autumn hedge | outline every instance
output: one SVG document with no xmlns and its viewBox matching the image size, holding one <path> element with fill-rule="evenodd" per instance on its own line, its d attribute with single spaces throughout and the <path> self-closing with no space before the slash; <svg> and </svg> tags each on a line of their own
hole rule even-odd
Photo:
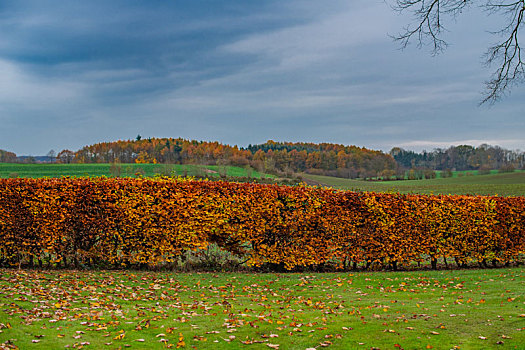
<svg viewBox="0 0 525 350">
<path fill-rule="evenodd" d="M 431 261 L 434 267 L 438 258 L 450 258 L 459 263 L 492 261 L 505 263 L 517 260 L 525 253 L 525 197 L 442 196 L 360 193 L 317 188 L 202 181 L 187 179 L 153 179 L 63 178 L 59 179 L 0 179 L 0 264 L 7 265 L 46 262 L 92 266 L 135 266 L 140 263 L 155 266 L 175 261 L 186 251 L 195 251 L 213 244 L 236 255 L 245 257 L 250 265 L 277 264 L 289 269 L 330 263 L 342 266 L 361 263 L 369 265 L 374 262 L 396 266 L 400 263 Z"/>
</svg>

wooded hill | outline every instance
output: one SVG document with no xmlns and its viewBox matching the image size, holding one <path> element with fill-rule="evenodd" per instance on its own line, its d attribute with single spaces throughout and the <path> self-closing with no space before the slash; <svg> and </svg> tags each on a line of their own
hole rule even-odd
<svg viewBox="0 0 525 350">
<path fill-rule="evenodd" d="M 509 150 L 484 144 L 478 147 L 466 145 L 452 146 L 446 149 L 436 149 L 419 153 L 397 147 L 393 148 L 388 154 L 362 147 L 328 143 L 278 142 L 270 140 L 263 144 L 251 145 L 245 148 L 213 142 L 190 140 L 179 138 L 153 138 L 143 139 L 139 136 L 134 140 L 122 140 L 111 142 L 104 142 L 86 146 L 77 151 L 63 150 L 55 157 L 59 163 L 151 163 L 250 166 L 262 172 L 288 176 L 298 172 L 347 178 L 364 178 L 401 179 L 410 178 L 412 173 L 421 175 L 414 178 L 432 178 L 436 176 L 434 170 L 443 170 L 442 174 L 456 170 L 460 171 L 477 170 L 480 174 L 489 173 L 489 170 L 512 171 L 516 169 L 525 169 L 525 152 Z M 12 152 L 0 150 L 0 163 L 38 162 L 38 157 L 18 157 Z M 54 160 L 55 156 L 44 158 Z"/>
<path fill-rule="evenodd" d="M 313 173 L 350 178 L 362 177 L 363 178 L 387 175 L 391 176 L 395 174 L 397 166 L 393 157 L 380 151 L 376 151 L 358 147 L 324 143 L 320 144 L 308 143 L 285 143 L 270 141 L 260 145 L 251 145 L 246 148 L 241 148 L 222 144 L 218 142 L 207 142 L 174 138 L 153 138 L 143 139 L 137 138 L 137 140 L 120 141 L 99 143 L 85 147 L 75 153 L 72 161 L 79 163 L 109 163 L 113 162 L 132 163 L 160 163 L 222 165 L 251 166 L 260 171 L 271 172 L 291 173 L 304 171 Z"/>
</svg>

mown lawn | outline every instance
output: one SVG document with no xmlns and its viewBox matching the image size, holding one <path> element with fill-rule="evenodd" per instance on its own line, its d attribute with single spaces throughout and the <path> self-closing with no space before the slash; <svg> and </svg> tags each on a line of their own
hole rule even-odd
<svg viewBox="0 0 525 350">
<path fill-rule="evenodd" d="M 306 179 L 312 180 L 323 185 L 340 189 L 362 191 L 385 192 L 415 193 L 424 194 L 490 195 L 509 196 L 525 196 L 525 172 L 516 172 L 511 173 L 465 176 L 458 177 L 417 180 L 391 181 L 369 181 L 355 180 L 323 176 L 305 174 L 301 175 Z"/>
<path fill-rule="evenodd" d="M 324 347 L 338 349 L 485 349 L 490 348 L 523 349 L 525 345 L 525 268 L 503 269 L 357 273 L 298 274 L 234 274 L 107 271 L 66 271 L 0 270 L 0 342 L 22 349 L 89 348 L 98 349 L 142 348 L 253 349 L 303 349 Z"/>
</svg>

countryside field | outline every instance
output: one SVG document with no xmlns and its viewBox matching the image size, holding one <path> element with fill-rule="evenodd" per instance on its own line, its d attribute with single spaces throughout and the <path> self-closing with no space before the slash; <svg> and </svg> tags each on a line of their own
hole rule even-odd
<svg viewBox="0 0 525 350">
<path fill-rule="evenodd" d="M 28 270 L 0 269 L 0 349 L 108 348 L 161 349 L 170 348 L 221 349 L 384 349 L 525 349 L 525 267 L 431 271 L 311 273 L 183 273 L 107 270 Z M 525 173 L 511 173 L 397 182 L 369 182 L 305 175 L 327 186 L 364 191 L 391 191 L 424 193 L 481 194 L 508 196 L 525 195 Z M 2 178 L 16 171 L 20 177 L 111 176 L 110 165 L 18 165 L 14 168 L 0 164 Z M 176 166 L 165 168 L 190 175 L 202 174 L 202 167 L 192 174 L 192 166 Z M 162 165 L 148 164 L 142 166 L 147 177 L 162 171 Z M 230 176 L 244 176 L 246 169 L 227 167 Z M 132 176 L 136 168 L 122 171 L 122 176 Z"/>
<path fill-rule="evenodd" d="M 184 274 L 126 271 L 35 271 L 0 270 L 0 337 L 5 348 L 36 349 L 74 348 L 119 349 L 124 347 L 161 349 L 166 347 L 244 349 L 306 349 L 327 347 L 341 349 L 483 349 L 491 348 L 523 349 L 525 342 L 525 268 L 504 269 L 370 273 L 290 274 L 224 274 L 202 273 Z"/>
<path fill-rule="evenodd" d="M 468 172 L 454 172 L 454 177 L 419 180 L 391 181 L 365 181 L 307 174 L 301 173 L 302 178 L 309 182 L 339 189 L 358 191 L 391 192 L 429 194 L 459 194 L 513 196 L 525 196 L 525 172 L 517 171 L 513 173 L 500 174 L 496 172 L 486 175 L 477 175 L 475 170 L 469 175 L 464 175 Z M 217 177 L 222 173 L 230 177 L 274 178 L 274 175 L 261 173 L 255 170 L 241 167 L 209 165 L 210 166 L 171 164 L 116 164 L 117 170 L 110 164 L 18 164 L 0 163 L 0 178 L 16 177 L 27 178 L 56 177 L 88 177 L 111 176 L 136 177 L 138 173 L 143 176 L 150 177 L 155 175 Z"/>
<path fill-rule="evenodd" d="M 137 173 L 149 177 L 157 175 L 180 176 L 200 176 L 219 177 L 221 172 L 225 172 L 228 177 L 248 177 L 259 178 L 264 175 L 254 170 L 240 167 L 211 165 L 207 166 L 198 165 L 164 164 L 116 164 L 114 165 L 105 163 L 101 164 L 32 164 L 6 163 L 0 163 L 0 178 L 16 177 L 27 178 L 56 177 L 68 176 L 73 177 L 82 177 L 117 176 L 135 177 Z M 264 174 L 265 177 L 271 177 L 271 175 Z"/>
<path fill-rule="evenodd" d="M 525 172 L 466 176 L 420 180 L 388 181 L 364 181 L 306 174 L 302 174 L 303 178 L 325 186 L 341 189 L 358 191 L 391 192 L 429 194 L 488 195 L 511 196 L 525 196 Z"/>
</svg>

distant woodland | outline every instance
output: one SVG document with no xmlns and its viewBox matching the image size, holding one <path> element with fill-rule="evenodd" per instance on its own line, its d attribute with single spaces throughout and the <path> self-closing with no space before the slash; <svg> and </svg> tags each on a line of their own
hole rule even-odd
<svg viewBox="0 0 525 350">
<path fill-rule="evenodd" d="M 393 148 L 390 153 L 401 167 L 408 169 L 419 168 L 424 168 L 438 170 L 472 170 L 513 169 L 523 169 L 525 165 L 525 152 L 507 150 L 500 147 L 483 144 L 478 147 L 466 145 L 455 146 L 445 149 L 435 149 L 430 152 L 424 151 L 420 153 L 404 150 L 400 148 Z"/>
<path fill-rule="evenodd" d="M 18 159 L 16 154 L 12 152 L 10 152 L 3 150 L 0 149 L 0 162 L 3 163 L 16 163 Z"/>
<path fill-rule="evenodd" d="M 375 178 L 392 179 L 419 178 L 431 178 L 436 176 L 435 170 L 441 170 L 443 174 L 456 170 L 476 170 L 481 173 L 496 169 L 503 171 L 511 171 L 525 168 L 525 153 L 518 151 L 511 151 L 496 146 L 482 145 L 478 147 L 464 145 L 418 153 L 395 147 L 388 153 L 368 149 L 361 147 L 327 143 L 300 143 L 268 141 L 262 144 L 250 145 L 246 148 L 226 145 L 216 142 L 209 142 L 190 140 L 179 138 L 144 138 L 137 136 L 136 140 L 122 140 L 111 142 L 104 142 L 86 146 L 75 152 L 67 149 L 55 154 L 53 150 L 45 157 L 17 157 L 14 153 L 0 150 L 0 162 L 12 163 L 17 162 L 54 161 L 62 163 L 153 163 L 176 164 L 227 165 L 250 167 L 262 172 L 288 176 L 299 172 L 348 178 L 357 178 L 370 179 Z"/>
<path fill-rule="evenodd" d="M 374 177 L 380 174 L 392 176 L 396 173 L 397 165 L 393 157 L 380 151 L 375 151 L 364 148 L 325 143 L 321 144 L 307 143 L 286 143 L 271 141 L 258 145 L 251 145 L 246 148 L 240 148 L 215 142 L 190 141 L 178 138 L 156 138 L 140 139 L 135 140 L 100 143 L 84 147 L 75 153 L 72 161 L 83 163 L 105 163 L 118 161 L 124 163 L 163 163 L 249 166 L 258 170 L 269 173 L 280 173 L 287 175 L 297 172 L 306 172 L 351 178 L 365 178 Z"/>
</svg>

